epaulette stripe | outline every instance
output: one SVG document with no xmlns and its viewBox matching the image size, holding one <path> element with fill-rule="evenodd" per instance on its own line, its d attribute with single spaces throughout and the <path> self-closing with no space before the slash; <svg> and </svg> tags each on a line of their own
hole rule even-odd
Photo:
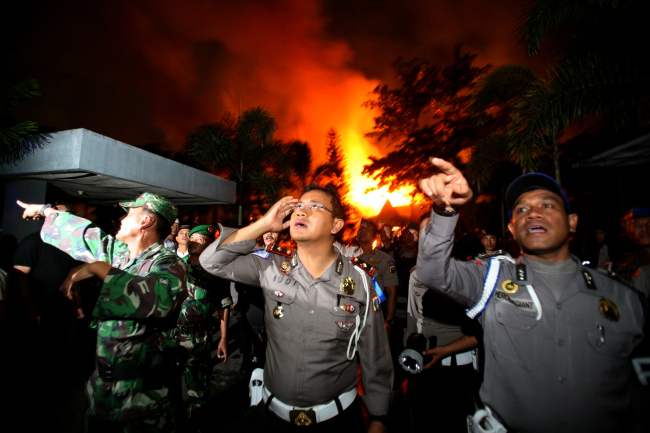
<svg viewBox="0 0 650 433">
<path fill-rule="evenodd" d="M 273 253 L 286 257 L 292 257 L 294 252 L 295 251 L 285 248 L 279 247 L 276 243 L 272 243 L 267 249 L 267 251 Z"/>
<path fill-rule="evenodd" d="M 356 257 L 352 257 L 350 260 L 353 264 L 372 277 L 376 269 L 375 267 Z"/>
</svg>

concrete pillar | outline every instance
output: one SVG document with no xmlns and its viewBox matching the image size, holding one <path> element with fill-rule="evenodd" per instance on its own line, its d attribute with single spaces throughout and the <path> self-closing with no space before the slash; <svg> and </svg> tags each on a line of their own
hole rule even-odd
<svg viewBox="0 0 650 433">
<path fill-rule="evenodd" d="M 27 235 L 40 230 L 42 225 L 42 221 L 27 221 L 22 218 L 23 208 L 17 205 L 15 201 L 20 200 L 26 203 L 39 204 L 46 204 L 46 196 L 47 182 L 43 180 L 21 180 L 21 181 L 6 182 L 3 222 L 3 234 L 16 236 L 19 242 Z"/>
</svg>

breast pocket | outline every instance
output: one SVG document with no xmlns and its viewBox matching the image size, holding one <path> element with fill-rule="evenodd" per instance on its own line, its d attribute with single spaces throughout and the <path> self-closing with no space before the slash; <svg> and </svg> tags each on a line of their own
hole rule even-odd
<svg viewBox="0 0 650 433">
<path fill-rule="evenodd" d="M 348 299 L 344 298 L 340 300 L 335 299 L 330 302 L 329 313 L 330 311 L 330 321 L 334 323 L 328 324 L 329 333 L 335 337 L 338 338 L 347 340 L 354 331 L 356 327 L 356 318 L 359 314 L 361 319 L 366 311 L 360 311 L 364 307 L 361 302 L 355 299 Z"/>
<path fill-rule="evenodd" d="M 267 318 L 265 322 L 269 323 L 268 328 L 277 329 L 284 331 L 290 330 L 297 314 L 295 303 L 297 291 L 289 286 L 276 289 L 269 289 L 266 293 L 266 306 L 265 313 Z"/>
<path fill-rule="evenodd" d="M 616 394 L 620 392 L 625 388 L 627 380 L 627 375 L 623 373 L 628 366 L 628 359 L 634 347 L 634 334 L 612 330 L 612 326 L 603 325 L 603 329 L 599 329 L 597 325 L 586 329 L 586 336 L 588 344 L 588 353 L 586 362 L 588 371 L 591 378 L 609 378 L 606 380 L 598 380 L 599 386 L 599 391 L 606 394 Z"/>
<path fill-rule="evenodd" d="M 495 309 L 496 319 L 499 324 L 495 329 L 494 342 L 495 350 L 499 355 L 501 360 L 518 365 L 526 370 L 531 371 L 536 368 L 537 358 L 535 331 L 534 330 L 537 324 L 534 314 L 530 314 L 522 311 L 515 307 L 504 302 L 498 302 Z"/>
</svg>

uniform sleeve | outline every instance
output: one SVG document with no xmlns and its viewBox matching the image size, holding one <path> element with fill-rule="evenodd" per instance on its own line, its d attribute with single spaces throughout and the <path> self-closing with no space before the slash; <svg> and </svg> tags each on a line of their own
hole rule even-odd
<svg viewBox="0 0 650 433">
<path fill-rule="evenodd" d="M 102 231 L 99 227 L 93 225 L 90 221 L 66 212 L 54 212 L 46 218 L 41 231 L 42 240 L 68 254 L 77 260 L 89 263 L 96 261 L 101 261 L 111 264 L 119 262 L 128 252 L 128 246 Z"/>
<path fill-rule="evenodd" d="M 389 256 L 386 261 L 382 264 L 383 268 L 382 270 L 384 277 L 384 286 L 386 287 L 395 286 L 399 286 L 399 281 L 398 276 L 395 265 L 393 259 Z"/>
<path fill-rule="evenodd" d="M 424 235 L 420 238 L 417 265 L 418 280 L 426 286 L 448 297 L 465 306 L 470 307 L 474 306 L 481 298 L 487 266 L 457 261 L 451 258 L 451 253 L 453 246 L 453 235 L 458 216 L 450 217 L 441 216 L 432 211 L 431 220 L 426 227 Z"/>
<path fill-rule="evenodd" d="M 171 314 L 177 316 L 178 312 L 187 292 L 186 287 L 186 263 L 176 257 L 166 257 L 161 261 L 154 264 L 148 274 L 144 276 L 137 276 L 114 268 L 110 270 L 103 284 L 97 304 L 93 312 L 94 318 L 113 319 L 131 319 L 164 318 Z"/>
<path fill-rule="evenodd" d="M 227 280 L 241 283 L 253 286 L 260 287 L 260 265 L 265 259 L 249 253 L 252 252 L 255 246 L 255 240 L 249 240 L 230 243 L 223 246 L 220 245 L 225 239 L 237 230 L 219 225 L 220 237 L 207 247 L 200 256 L 200 263 L 205 270 L 216 276 Z"/>
<path fill-rule="evenodd" d="M 415 297 L 415 289 L 416 273 L 414 269 L 410 275 L 408 296 L 407 311 L 407 326 L 403 343 L 405 347 L 410 335 L 416 333 L 422 333 L 422 312 L 421 297 Z"/>
<path fill-rule="evenodd" d="M 362 372 L 363 383 L 366 391 L 364 401 L 370 413 L 375 416 L 380 416 L 388 414 L 390 403 L 391 392 L 394 374 L 393 367 L 388 339 L 384 325 L 384 319 L 381 310 L 375 311 L 370 305 L 365 326 L 361 333 L 358 349 Z M 369 289 L 374 282 L 364 275 L 367 280 Z"/>
</svg>

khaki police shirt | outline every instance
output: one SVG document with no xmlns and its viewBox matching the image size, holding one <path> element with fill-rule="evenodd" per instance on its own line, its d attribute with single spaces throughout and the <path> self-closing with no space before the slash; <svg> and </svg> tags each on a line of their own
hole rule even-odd
<svg viewBox="0 0 650 433">
<path fill-rule="evenodd" d="M 528 265 L 522 282 L 516 279 L 516 264 L 502 263 L 495 290 L 479 318 L 484 330 L 485 374 L 479 396 L 511 429 L 523 432 L 619 432 L 631 400 L 628 387 L 629 365 L 628 356 L 641 340 L 644 319 L 641 302 L 635 292 L 612 279 L 580 264 L 578 259 L 574 257 L 579 267 L 558 301 Z M 483 293 L 484 281 L 490 264 L 476 264 L 450 260 L 454 229 L 458 217 L 443 217 L 432 212 L 432 218 L 419 242 L 418 280 L 471 309 L 478 303 Z M 531 285 L 541 304 L 542 317 L 537 321 L 538 309 L 525 285 Z M 607 314 L 601 313 L 601 304 L 611 302 L 620 316 L 616 321 L 611 307 Z M 587 272 L 593 281 L 589 286 L 583 272 Z"/>
<path fill-rule="evenodd" d="M 398 286 L 399 282 L 394 261 L 390 255 L 378 249 L 374 249 L 372 253 L 361 253 L 361 249 L 359 246 L 355 247 L 344 246 L 336 241 L 335 246 L 341 253 L 344 257 L 353 257 L 355 256 L 376 268 L 375 272 L 373 276 L 383 291 L 384 287 Z"/>
<path fill-rule="evenodd" d="M 357 355 L 351 362 L 347 358 L 348 343 L 355 329 L 357 316 L 362 324 L 367 304 L 363 280 L 372 294 L 373 279 L 341 255 L 319 278 L 314 279 L 301 262 L 298 251 L 293 265 L 292 258 L 264 251 L 251 254 L 255 244 L 254 240 L 235 242 L 221 246 L 221 242 L 233 233 L 234 229 L 220 227 L 220 237 L 203 252 L 200 258 L 202 266 L 209 272 L 222 278 L 262 288 L 265 300 L 265 322 L 268 339 L 264 377 L 265 386 L 282 402 L 298 407 L 307 407 L 330 402 L 338 395 L 357 386 L 357 358 L 361 364 L 364 386 L 366 390 L 365 402 L 370 414 L 380 416 L 388 413 L 393 375 L 393 368 L 381 310 L 375 311 L 372 304 L 368 305 L 367 320 L 359 338 Z M 341 284 L 345 277 L 354 280 L 354 293 L 348 298 L 342 298 Z M 273 310 L 280 305 L 284 311 L 283 318 L 274 318 Z M 285 261 L 291 266 L 285 275 L 280 268 Z M 343 303 L 354 306 L 353 312 L 340 308 Z M 336 270 L 339 261 L 343 265 L 340 274 Z"/>
</svg>

